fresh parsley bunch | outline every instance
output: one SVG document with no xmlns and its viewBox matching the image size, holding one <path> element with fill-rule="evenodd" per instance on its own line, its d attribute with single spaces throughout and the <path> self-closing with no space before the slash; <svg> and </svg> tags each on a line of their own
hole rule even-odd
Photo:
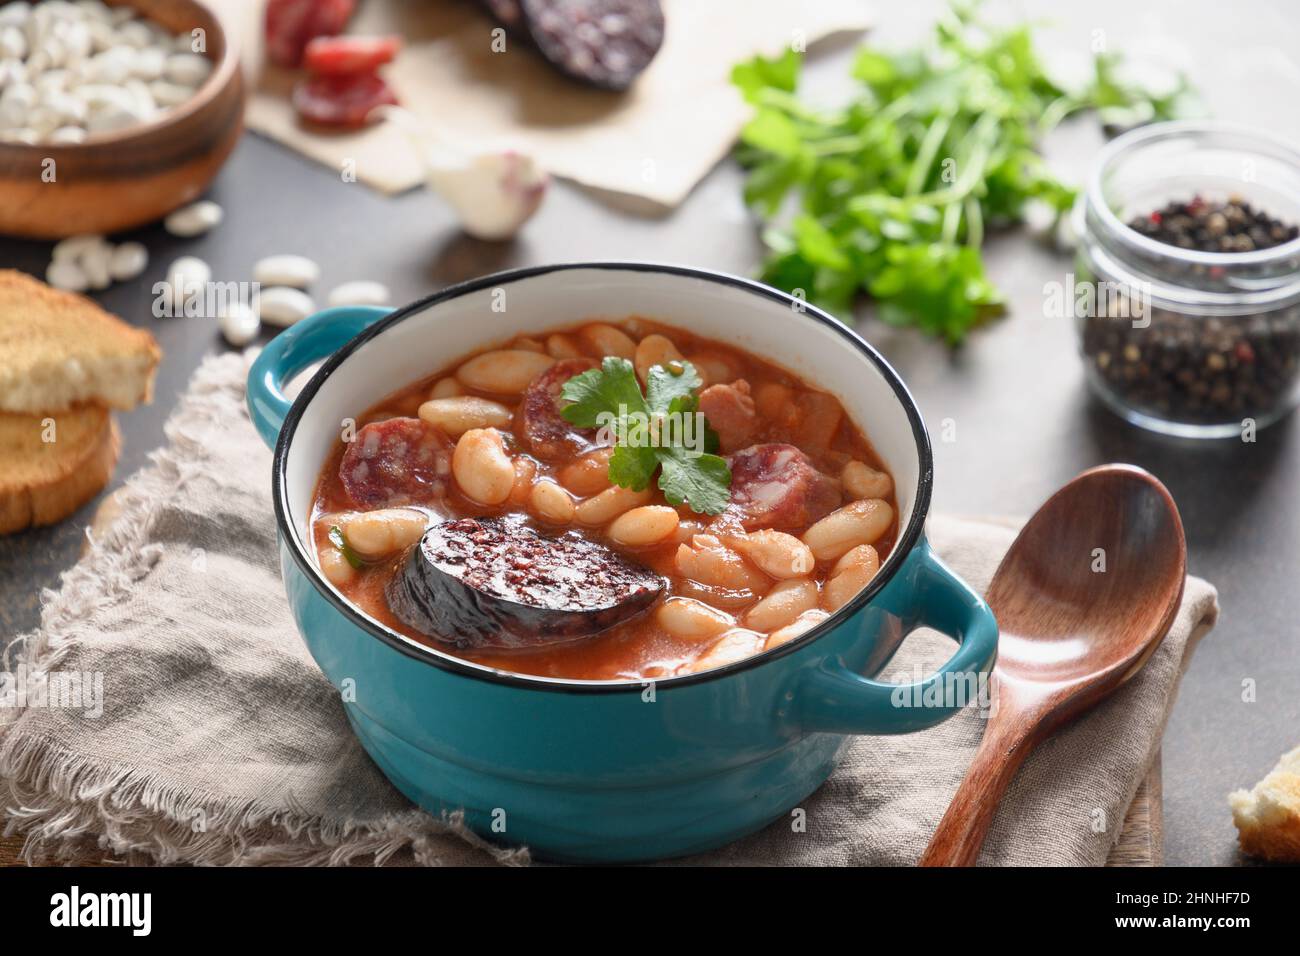
<svg viewBox="0 0 1300 956">
<path fill-rule="evenodd" d="M 570 403 L 561 410 L 566 420 L 581 428 L 597 428 L 612 424 L 616 441 L 609 463 L 609 479 L 617 485 L 637 491 L 645 489 L 658 469 L 658 485 L 671 505 L 688 504 L 695 513 L 720 514 L 728 503 L 731 474 L 725 460 L 717 454 L 718 436 L 705 426 L 703 450 L 665 443 L 673 434 L 671 429 L 658 427 L 667 416 L 681 419 L 698 413 L 699 401 L 696 392 L 704 383 L 688 360 L 650 367 L 644 396 L 631 361 L 608 355 L 599 367 L 570 378 L 561 388 L 561 397 Z M 631 424 L 639 421 L 651 423 L 649 442 L 641 428 L 633 439 Z"/>
<path fill-rule="evenodd" d="M 1037 58 L 1028 25 L 999 29 L 977 22 L 970 7 L 956 6 L 937 24 L 933 49 L 889 54 L 865 47 L 857 53 L 851 74 L 861 84 L 859 96 L 837 112 L 810 109 L 795 96 L 802 57 L 790 50 L 776 60 L 759 57 L 735 66 L 731 79 L 756 110 L 743 132 L 737 158 L 750 169 L 744 197 L 769 222 L 763 236 L 770 253 L 760 272 L 762 280 L 789 291 L 797 290 L 833 312 L 849 310 L 856 295 L 866 291 L 877 301 L 880 318 L 897 325 L 914 325 L 955 345 L 977 321 L 1001 309 L 1002 296 L 986 277 L 980 250 L 988 225 L 1020 222 L 1030 200 L 1042 200 L 1059 216 L 1070 208 L 1076 192 L 1050 174 L 1037 147 L 1042 136 L 1069 114 L 1088 107 L 1140 119 L 1168 118 L 1185 87 L 1158 98 L 1119 80 L 1115 56 L 1096 57 L 1094 79 L 1081 91 L 1067 92 L 1050 79 Z M 797 195 L 798 212 L 777 221 L 792 193 Z"/>
</svg>

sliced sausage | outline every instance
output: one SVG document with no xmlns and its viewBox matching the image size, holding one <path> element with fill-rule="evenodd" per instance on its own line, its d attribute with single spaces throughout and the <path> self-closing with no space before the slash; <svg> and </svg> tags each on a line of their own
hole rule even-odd
<svg viewBox="0 0 1300 956">
<path fill-rule="evenodd" d="M 524 391 L 519 416 L 522 435 L 534 455 L 545 460 L 556 460 L 580 454 L 596 447 L 596 430 L 577 428 L 563 418 L 560 411 L 562 403 L 560 395 L 563 384 L 571 378 L 597 366 L 593 360 L 581 358 L 559 361 L 536 377 Z"/>
<path fill-rule="evenodd" d="M 742 378 L 730 384 L 712 385 L 700 392 L 698 410 L 704 414 L 710 427 L 718 434 L 721 450 L 725 453 L 734 452 L 749 445 L 753 440 L 758 430 L 758 418 L 749 383 Z"/>
<path fill-rule="evenodd" d="M 563 72 L 595 86 L 618 90 L 626 89 L 655 56 L 664 40 L 664 16 L 658 0 L 518 0 L 529 35 L 545 58 Z"/>
<path fill-rule="evenodd" d="M 396 417 L 363 426 L 343 454 L 339 472 L 340 480 L 352 503 L 361 508 L 390 507 L 416 503 L 428 503 L 444 495 L 450 470 L 451 444 L 441 431 L 416 418 Z"/>
<path fill-rule="evenodd" d="M 805 454 L 793 445 L 781 443 L 766 443 L 751 446 L 728 457 L 728 462 L 732 473 L 731 498 L 723 517 L 736 518 L 745 530 L 768 529 L 802 530 L 837 508 L 840 502 L 840 489 L 833 479 L 819 471 Z"/>
<path fill-rule="evenodd" d="M 431 527 L 406 557 L 404 565 L 385 588 L 390 608 L 401 621 L 422 633 L 462 648 L 515 648 L 541 646 L 590 636 L 638 615 L 655 602 L 667 586 L 664 578 L 573 531 L 553 537 L 538 533 L 517 516 L 454 519 Z"/>
</svg>

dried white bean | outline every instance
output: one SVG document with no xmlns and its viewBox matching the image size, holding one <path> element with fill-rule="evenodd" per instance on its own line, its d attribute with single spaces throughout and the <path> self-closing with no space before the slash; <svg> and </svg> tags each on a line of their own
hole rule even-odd
<svg viewBox="0 0 1300 956">
<path fill-rule="evenodd" d="M 546 339 L 545 348 L 548 354 L 557 359 L 570 359 L 582 357 L 582 352 L 570 337 L 563 334 L 552 334 Z"/>
<path fill-rule="evenodd" d="M 232 300 L 226 302 L 221 309 L 218 316 L 220 330 L 224 338 L 234 347 L 243 347 L 257 338 L 261 329 L 261 321 L 256 311 L 246 303 L 240 300 Z"/>
<path fill-rule="evenodd" d="M 320 268 L 314 261 L 304 256 L 291 254 L 280 254 L 262 258 L 254 265 L 253 278 L 264 286 L 282 286 L 303 289 L 315 282 L 320 277 Z"/>
<path fill-rule="evenodd" d="M 180 52 L 169 55 L 165 68 L 165 76 L 170 81 L 185 86 L 197 88 L 205 81 L 212 70 L 212 63 L 205 56 L 190 52 Z"/>
<path fill-rule="evenodd" d="M 766 576 L 750 565 L 736 552 L 724 546 L 718 537 L 708 534 L 701 534 L 679 547 L 675 557 L 675 567 L 680 574 L 704 585 L 738 591 L 750 591 L 761 594 L 769 589 L 771 582 Z"/>
<path fill-rule="evenodd" d="M 84 129 L 74 126 L 64 126 L 56 129 L 45 137 L 46 141 L 52 144 L 74 144 L 83 142 L 87 135 Z"/>
<path fill-rule="evenodd" d="M 286 327 L 302 320 L 316 311 L 314 302 L 307 294 L 297 289 L 285 287 L 262 288 L 258 294 L 259 313 L 262 321 L 275 326 Z"/>
<path fill-rule="evenodd" d="M 730 615 L 694 599 L 678 597 L 670 597 L 661 605 L 655 615 L 658 625 L 675 637 L 688 640 L 702 640 L 717 636 L 735 624 Z"/>
<path fill-rule="evenodd" d="M 874 544 L 886 531 L 893 519 L 893 510 L 889 504 L 877 499 L 863 499 L 848 504 L 826 516 L 807 529 L 802 537 L 803 542 L 809 546 L 817 559 L 822 561 L 837 560 L 853 548 L 862 544 Z"/>
<path fill-rule="evenodd" d="M 224 216 L 223 209 L 217 203 L 207 200 L 202 200 L 180 208 L 169 214 L 164 221 L 164 228 L 173 235 L 186 238 L 196 237 L 209 231 L 220 223 Z"/>
<path fill-rule="evenodd" d="M 149 89 L 156 103 L 163 107 L 170 107 L 178 105 L 189 99 L 195 93 L 191 88 L 160 79 L 150 82 Z"/>
<path fill-rule="evenodd" d="M 432 400 L 454 397 L 464 394 L 464 390 L 456 379 L 450 377 L 437 381 L 430 392 L 429 397 Z"/>
<path fill-rule="evenodd" d="M 511 424 L 512 414 L 509 408 L 496 402 L 471 396 L 427 400 L 418 408 L 418 415 L 425 422 L 441 429 L 452 438 L 456 438 L 473 429 L 503 428 Z"/>
<path fill-rule="evenodd" d="M 110 263 L 112 254 L 112 246 L 106 241 L 102 240 L 89 246 L 83 253 L 80 259 L 80 265 L 87 278 L 90 288 L 96 290 L 106 289 L 111 283 Z"/>
<path fill-rule="evenodd" d="M 344 519 L 340 526 L 347 544 L 362 557 L 370 559 L 381 558 L 405 549 L 419 541 L 428 526 L 428 519 L 424 513 L 413 509 L 399 507 L 356 513 Z"/>
<path fill-rule="evenodd" d="M 202 297 L 205 285 L 211 280 L 211 269 L 204 260 L 191 256 L 184 256 L 174 261 L 168 268 L 166 282 L 169 288 L 172 306 L 175 314 L 183 316 L 186 303 L 194 297 Z"/>
<path fill-rule="evenodd" d="M 97 244 L 105 241 L 104 236 L 97 234 L 81 234 L 65 238 L 54 245 L 52 252 L 52 259 L 56 262 L 66 260 L 74 260 L 78 258 L 88 249 Z"/>
<path fill-rule="evenodd" d="M 517 395 L 523 392 L 530 382 L 554 363 L 554 358 L 526 350 L 505 349 L 487 352 L 471 359 L 459 367 L 455 376 L 465 386 L 477 390 L 504 395 Z"/>
<path fill-rule="evenodd" d="M 465 433 L 456 444 L 452 459 L 452 474 L 462 492 L 471 499 L 485 505 L 501 504 L 509 498 L 515 482 L 515 472 L 513 464 L 505 449 L 500 433 L 493 429 L 475 429 Z"/>
<path fill-rule="evenodd" d="M 89 286 L 89 281 L 85 273 L 75 260 L 70 259 L 56 260 L 50 263 L 46 271 L 46 280 L 50 286 L 60 289 L 75 292 L 84 292 Z"/>
<path fill-rule="evenodd" d="M 126 242 L 116 246 L 113 250 L 109 265 L 109 270 L 112 278 L 116 281 L 128 281 L 137 277 L 142 274 L 148 263 L 148 253 L 145 246 L 137 242 Z"/>
<path fill-rule="evenodd" d="M 628 510 L 614 520 L 608 530 L 609 538 L 616 543 L 628 547 L 644 547 L 659 543 L 671 537 L 678 526 L 679 516 L 676 510 L 668 506 L 647 505 Z"/>
<path fill-rule="evenodd" d="M 328 302 L 330 306 L 363 305 L 386 305 L 390 300 L 390 292 L 386 286 L 378 282 L 363 280 L 358 280 L 344 283 L 336 287 L 329 293 Z"/>
</svg>

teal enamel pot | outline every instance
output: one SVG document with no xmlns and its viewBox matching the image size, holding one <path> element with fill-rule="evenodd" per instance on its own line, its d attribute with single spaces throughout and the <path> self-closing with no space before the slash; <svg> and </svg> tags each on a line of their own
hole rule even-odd
<svg viewBox="0 0 1300 956">
<path fill-rule="evenodd" d="M 326 309 L 272 339 L 250 371 L 247 399 L 254 423 L 274 452 L 272 482 L 283 576 L 292 613 L 315 661 L 338 689 L 355 732 L 376 764 L 406 796 L 432 813 L 463 811 L 470 826 L 490 841 L 530 847 L 539 858 L 572 861 L 635 861 L 684 855 L 719 846 L 785 817 L 826 780 L 851 737 L 920 731 L 951 717 L 993 666 L 997 625 L 986 603 L 935 556 L 923 535 L 932 486 L 932 451 L 919 411 L 900 378 L 873 348 L 829 315 L 771 288 L 730 275 L 649 263 L 591 263 L 540 267 L 502 273 L 454 286 L 396 311 L 354 307 Z M 900 538 L 870 586 L 819 626 L 788 644 L 717 670 L 645 683 L 563 680 L 524 676 L 469 663 L 396 633 L 357 610 L 316 570 L 307 525 L 317 474 L 345 422 L 398 389 L 472 352 L 515 336 L 589 318 L 641 315 L 749 350 L 836 394 L 869 437 L 896 480 Z M 937 672 L 900 684 L 877 679 L 909 630 L 932 626 L 957 641 L 955 653 Z M 296 373 L 325 360 L 292 404 L 282 389 Z"/>
</svg>

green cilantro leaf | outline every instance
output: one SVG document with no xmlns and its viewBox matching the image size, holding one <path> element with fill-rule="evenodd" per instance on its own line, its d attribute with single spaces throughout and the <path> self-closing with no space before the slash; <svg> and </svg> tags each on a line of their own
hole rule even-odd
<svg viewBox="0 0 1300 956">
<path fill-rule="evenodd" d="M 328 538 L 335 548 L 339 550 L 350 565 L 357 570 L 364 567 L 364 561 L 349 545 L 341 528 L 336 525 L 332 525 L 328 533 Z"/>
<path fill-rule="evenodd" d="M 714 454 L 693 455 L 685 449 L 675 448 L 659 449 L 661 469 L 659 485 L 667 500 L 674 505 L 688 504 L 697 513 L 718 514 L 724 510 L 729 500 L 730 471 L 724 459 Z"/>
<path fill-rule="evenodd" d="M 565 382 L 561 390 L 561 397 L 571 403 L 563 408 L 562 415 L 569 422 L 581 428 L 597 428 L 606 423 L 602 415 L 617 416 L 621 407 L 634 414 L 645 414 L 647 409 L 632 361 L 615 356 L 606 356 L 600 369 L 591 369 Z"/>
<path fill-rule="evenodd" d="M 717 455 L 718 437 L 699 413 L 698 391 L 703 381 L 691 362 L 683 361 L 650 367 L 646 392 L 642 394 L 633 363 L 619 357 L 605 357 L 600 368 L 581 373 L 561 385 L 561 397 L 568 402 L 560 411 L 566 420 L 582 428 L 612 427 L 615 447 L 608 464 L 608 478 L 616 485 L 638 491 L 646 489 L 658 470 L 658 485 L 669 502 L 678 506 L 685 504 L 697 513 L 718 514 L 728 505 L 731 475 L 725 461 Z M 702 425 L 703 435 L 695 433 Z"/>
</svg>

